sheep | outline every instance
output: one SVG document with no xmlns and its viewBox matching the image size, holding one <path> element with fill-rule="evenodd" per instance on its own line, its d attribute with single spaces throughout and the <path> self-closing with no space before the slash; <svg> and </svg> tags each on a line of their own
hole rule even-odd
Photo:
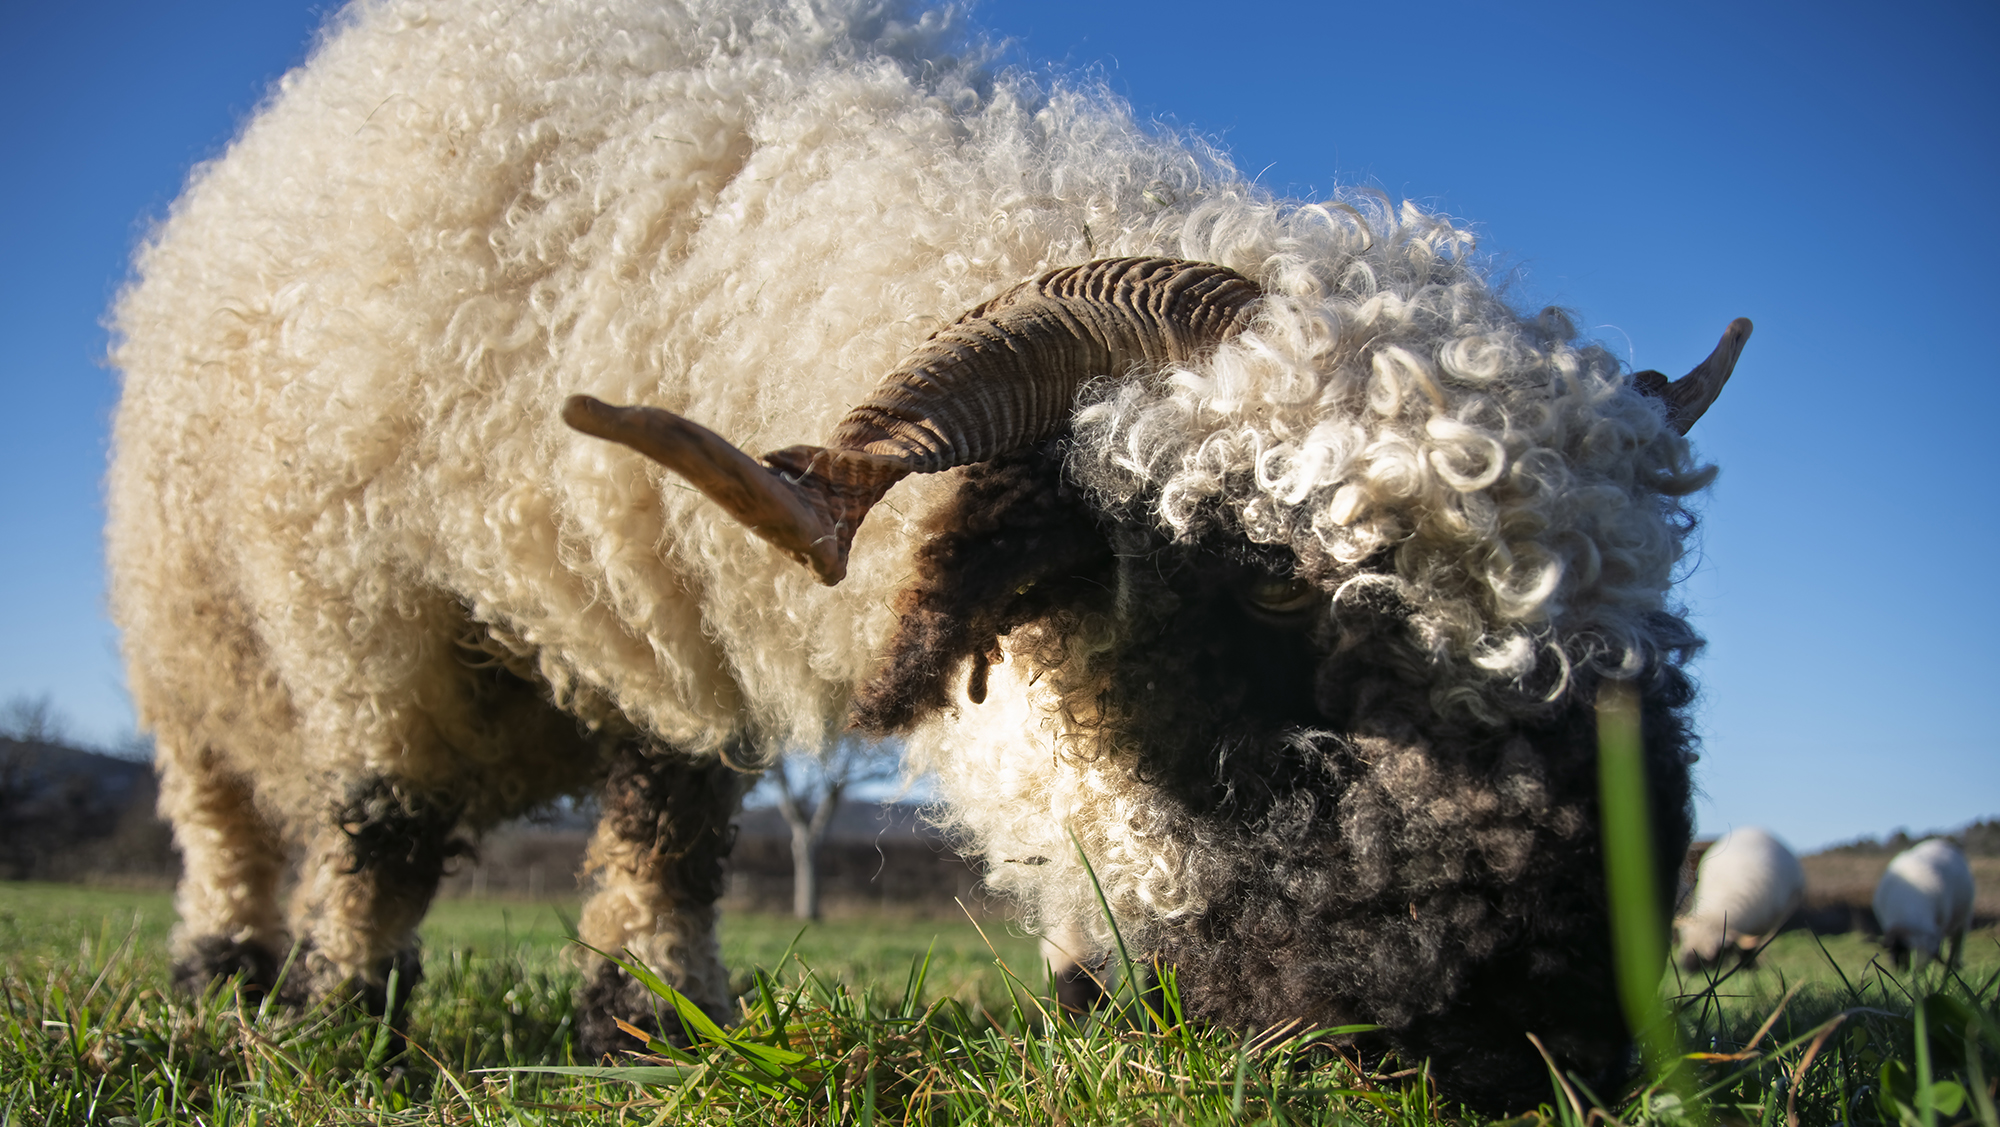
<svg viewBox="0 0 2000 1127">
<path fill-rule="evenodd" d="M 1597 832 L 1593 700 L 1613 681 L 1639 695 L 1662 888 L 1689 839 L 1690 657 L 1702 643 L 1668 598 L 1698 493 L 1714 476 L 1683 437 L 1726 381 L 1751 326 L 1732 323 L 1713 355 L 1680 380 L 1626 369 L 1558 310 L 1517 313 L 1479 267 L 1471 234 L 1444 217 L 1360 191 L 1313 203 L 1273 199 L 1201 143 L 1148 130 L 1105 91 L 994 70 L 947 16 L 845 0 L 356 0 L 150 234 L 112 314 L 123 387 L 107 484 L 110 601 L 184 864 L 173 945 L 179 981 L 270 990 L 295 943 L 286 985 L 304 999 L 351 996 L 392 1017 L 422 972 L 415 931 L 446 867 L 497 822 L 569 793 L 601 796 L 579 936 L 599 952 L 629 951 L 714 1015 L 732 1010 L 714 929 L 733 812 L 752 772 L 784 749 L 826 747 L 848 729 L 905 740 L 912 770 L 935 772 L 946 822 L 1033 927 L 1105 949 L 1114 923 L 1139 955 L 1174 967 L 1189 1011 L 1218 1024 L 1381 1024 L 1364 1048 L 1429 1059 L 1446 1092 L 1489 1108 L 1539 1103 L 1547 1076 L 1524 1032 L 1588 1077 L 1623 1068 L 1629 1041 L 1615 998 Z M 617 1020 L 672 1034 L 629 975 L 591 956 L 577 1002 L 581 1056 L 633 1047 Z"/>
<path fill-rule="evenodd" d="M 1749 957 L 1764 941 L 1787 922 L 1803 900 L 1805 892 L 1805 870 L 1793 852 L 1769 832 L 1755 826 L 1738 828 L 1719 837 L 1701 857 L 1689 912 L 1675 923 L 1682 966 L 1689 970 L 1715 963 L 1725 949 L 1733 949 Z"/>
<path fill-rule="evenodd" d="M 1930 838 L 1894 856 L 1877 885 L 1872 902 L 1877 924 L 1897 969 L 1922 968 L 1929 960 L 1937 958 L 1945 940 L 1950 939 L 1950 951 L 1945 966 L 1954 969 L 1959 965 L 1963 940 L 1970 926 L 1975 890 L 1971 869 L 1962 851 L 1948 839 Z"/>
</svg>

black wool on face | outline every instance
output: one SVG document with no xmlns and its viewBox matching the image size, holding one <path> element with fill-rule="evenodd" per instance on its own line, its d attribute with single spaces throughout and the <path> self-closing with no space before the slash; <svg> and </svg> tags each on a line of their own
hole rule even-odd
<svg viewBox="0 0 2000 1127">
<path fill-rule="evenodd" d="M 1288 552 L 1251 545 L 1236 531 L 1218 526 L 1198 544 L 1175 543 L 1142 523 L 1090 509 L 1061 476 L 1059 443 L 971 469 L 922 551 L 919 582 L 902 595 L 903 620 L 889 660 L 863 695 L 856 720 L 885 731 L 957 701 L 954 673 L 995 650 L 1003 635 L 1061 697 L 1067 753 L 1121 759 L 1177 822 L 1201 868 L 1208 909 L 1197 919 L 1155 929 L 1151 957 L 1174 966 L 1190 1014 L 1239 1029 L 1377 1023 L 1385 1030 L 1360 1042 L 1416 1063 L 1427 1058 L 1445 1094 L 1498 1114 L 1546 1099 L 1546 1071 L 1526 1035 L 1535 1032 L 1563 1066 L 1594 1080 L 1614 1081 L 1629 1062 L 1629 1040 L 1615 992 L 1599 840 L 1594 675 L 1585 673 L 1561 699 L 1527 718 L 1494 723 L 1436 711 L 1429 663 L 1393 597 L 1332 609 L 1330 593 L 1359 570 L 1388 567 L 1387 559 L 1303 579 Z M 1669 895 L 1691 831 L 1684 711 L 1693 694 L 1676 658 L 1661 658 L 1640 680 L 1660 889 Z"/>
<path fill-rule="evenodd" d="M 1092 509 L 1062 475 L 1063 441 L 1056 440 L 968 468 L 954 497 L 925 521 L 926 538 L 916 555 L 916 580 L 897 597 L 899 624 L 885 660 L 859 692 L 850 717 L 857 728 L 879 734 L 904 730 L 928 713 L 954 704 L 959 687 L 949 683 L 968 657 L 973 659 L 968 687 L 983 698 L 983 663 L 996 652 L 999 639 L 1025 623 L 1069 619 L 1076 607 L 1097 601 L 1107 590 L 1113 556 Z"/>
<path fill-rule="evenodd" d="M 1319 1026 L 1371 1021 L 1387 1028 L 1373 1043 L 1396 1050 L 1408 1065 L 1427 1059 L 1444 1092 L 1493 1113 L 1530 1106 L 1547 1097 L 1546 1073 L 1525 1035 L 1536 1033 L 1563 1066 L 1595 1080 L 1615 1081 L 1627 1063 L 1629 1041 L 1615 993 L 1599 840 L 1594 710 L 1582 702 L 1542 722 L 1488 732 L 1426 723 L 1422 695 L 1379 685 L 1365 694 L 1351 731 L 1297 749 L 1318 779 L 1274 798 L 1259 818 L 1235 820 L 1195 815 L 1215 856 L 1234 859 L 1222 889 L 1192 928 L 1164 930 L 1158 957 L 1177 966 L 1190 1010 L 1231 1026 L 1250 1028 L 1296 1018 Z M 1685 680 L 1672 670 L 1645 699 L 1658 886 L 1669 894 L 1691 830 L 1683 730 L 1670 702 L 1685 693 Z"/>
</svg>

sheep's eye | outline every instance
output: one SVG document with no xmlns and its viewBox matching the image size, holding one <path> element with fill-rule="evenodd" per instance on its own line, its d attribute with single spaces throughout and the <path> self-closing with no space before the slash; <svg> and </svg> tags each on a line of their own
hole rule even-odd
<svg viewBox="0 0 2000 1127">
<path fill-rule="evenodd" d="M 1263 578 L 1251 583 L 1244 591 L 1244 598 L 1252 610 L 1266 616 L 1291 617 L 1315 608 L 1326 596 L 1316 585 L 1301 579 L 1291 578 Z"/>
</svg>

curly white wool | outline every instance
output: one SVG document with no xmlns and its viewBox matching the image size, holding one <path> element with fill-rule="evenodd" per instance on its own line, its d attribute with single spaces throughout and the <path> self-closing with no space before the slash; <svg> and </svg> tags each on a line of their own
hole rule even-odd
<svg viewBox="0 0 2000 1127">
<path fill-rule="evenodd" d="M 1100 254 L 1157 250 L 1164 198 L 1193 199 L 1226 168 L 1139 127 L 1096 91 L 1044 90 L 929 59 L 945 29 L 935 14 L 901 23 L 859 4 L 504 4 L 474 12 L 450 0 L 385 0 L 352 6 L 223 158 L 202 168 L 144 250 L 115 314 L 125 381 L 108 492 L 113 593 L 143 721 L 290 791 L 278 805 L 303 814 L 322 800 L 318 781 L 287 786 L 265 758 L 342 771 L 391 768 L 422 780 L 459 776 L 463 754 L 498 756 L 468 718 L 436 715 L 459 668 L 451 619 L 469 616 L 569 708 L 695 749 L 716 749 L 746 725 L 767 745 L 815 745 L 832 731 L 890 627 L 889 597 L 907 575 L 908 523 L 940 481 L 912 478 L 862 528 L 848 583 L 830 592 L 654 466 L 564 429 L 555 411 L 574 391 L 679 409 L 755 448 L 819 436 L 912 346 L 959 311 L 1039 270 Z M 245 668 L 217 669 L 216 653 L 240 654 Z"/>
<path fill-rule="evenodd" d="M 1218 509 L 1254 542 L 1289 546 L 1303 563 L 1336 575 L 1383 551 L 1394 552 L 1394 577 L 1420 636 L 1446 672 L 1436 680 L 1439 704 L 1462 704 L 1490 716 L 1556 697 L 1580 663 L 1628 677 L 1663 645 L 1649 619 L 1661 609 L 1689 520 L 1679 501 L 1714 479 L 1667 425 L 1658 403 L 1637 393 L 1608 350 L 1575 340 L 1571 321 L 1557 309 L 1529 319 L 1513 312 L 1472 262 L 1470 234 L 1411 205 L 1362 196 L 1348 203 L 1290 209 L 1240 200 L 1195 207 L 1182 234 L 1182 253 L 1238 265 L 1262 280 L 1269 295 L 1255 324 L 1200 370 L 1180 369 L 1111 387 L 1079 413 L 1077 466 L 1110 502 L 1151 499 L 1162 525 L 1185 539 L 1202 534 Z"/>
<path fill-rule="evenodd" d="M 1054 695 L 1021 660 L 1009 658 L 991 668 L 986 701 L 930 720 L 912 736 L 913 767 L 933 773 L 945 805 L 940 813 L 968 851 L 986 857 L 986 885 L 1011 897 L 1032 930 L 1062 930 L 1084 945 L 1068 951 L 1077 960 L 1110 948 L 1112 918 L 1134 946 L 1149 944 L 1156 926 L 1199 915 L 1209 904 L 1198 830 L 1190 820 L 1135 779 L 1127 763 L 1112 757 L 1082 757 L 1066 753 Z"/>
</svg>

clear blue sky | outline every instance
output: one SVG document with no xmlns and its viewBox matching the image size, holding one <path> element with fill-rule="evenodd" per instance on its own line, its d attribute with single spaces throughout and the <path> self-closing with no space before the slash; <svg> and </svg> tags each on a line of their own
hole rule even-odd
<svg viewBox="0 0 2000 1127">
<path fill-rule="evenodd" d="M 1711 645 L 1701 659 L 1703 832 L 1763 823 L 1804 849 L 1860 834 L 1953 825 L 2000 812 L 2000 573 L 2000 359 L 1984 333 L 1996 322 L 2000 128 L 2000 8 L 1991 3 L 1846 4 L 1270 3 L 1240 6 L 987 0 L 974 19 L 1014 41 L 1018 62 L 1098 73 L 1150 118 L 1219 139 L 1244 171 L 1286 195 L 1367 184 L 1469 221 L 1527 306 L 1558 303 L 1637 366 L 1680 372 L 1703 357 L 1731 316 L 1751 315 L 1759 326 L 1731 386 L 1694 435 L 1724 472 L 1705 505 L 1701 554 L 1683 591 Z M 164 211 L 194 162 L 217 155 L 272 80 L 299 61 L 327 6 L 265 1 L 170 4 L 81 2 L 0 6 L 0 99 L 6 175 L 0 177 L 0 481 L 0 697 L 49 692 L 85 737 L 111 742 L 132 725 L 102 597 L 100 489 L 107 417 L 116 396 L 99 319 L 148 220 Z"/>
</svg>

